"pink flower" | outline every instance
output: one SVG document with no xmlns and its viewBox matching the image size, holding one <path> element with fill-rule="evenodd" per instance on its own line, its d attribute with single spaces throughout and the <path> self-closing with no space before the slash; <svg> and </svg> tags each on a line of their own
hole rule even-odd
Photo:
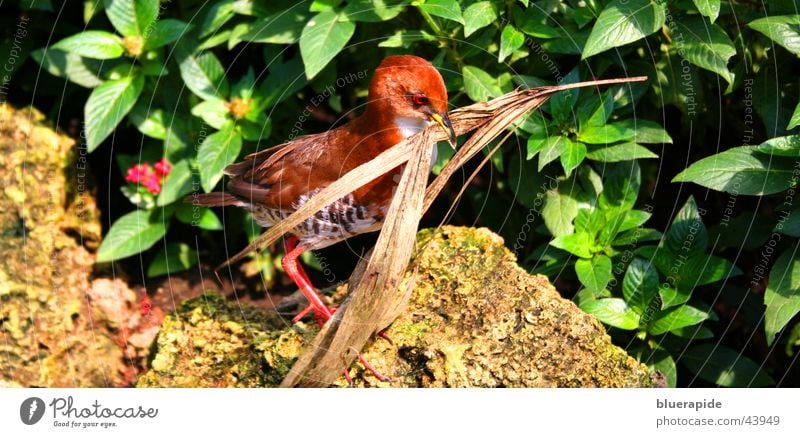
<svg viewBox="0 0 800 437">
<path fill-rule="evenodd" d="M 155 164 L 155 172 L 149 163 L 136 164 L 129 168 L 125 180 L 131 183 L 138 183 L 145 187 L 151 194 L 159 194 L 161 190 L 161 183 L 163 179 L 171 171 L 171 166 L 164 158 Z"/>
<path fill-rule="evenodd" d="M 125 180 L 132 183 L 137 183 L 148 178 L 152 174 L 152 170 L 149 163 L 145 163 L 141 164 L 137 164 L 128 169 L 127 176 L 126 174 Z"/>
<path fill-rule="evenodd" d="M 158 176 L 163 179 L 168 175 L 171 170 L 171 164 L 167 162 L 165 158 L 162 158 L 161 160 L 154 164 L 155 171 Z"/>
</svg>

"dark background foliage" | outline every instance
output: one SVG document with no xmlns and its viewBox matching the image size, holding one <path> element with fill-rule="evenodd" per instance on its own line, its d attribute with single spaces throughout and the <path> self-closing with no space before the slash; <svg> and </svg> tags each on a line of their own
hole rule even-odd
<svg viewBox="0 0 800 437">
<path fill-rule="evenodd" d="M 647 75 L 645 83 L 562 93 L 521 121 L 484 169 L 473 163 L 457 178 L 422 225 L 455 224 L 487 226 L 501 234 L 527 270 L 548 275 L 562 293 L 607 324 L 616 343 L 665 374 L 671 386 L 798 386 L 796 348 L 800 341 L 800 260 L 797 253 L 800 219 L 794 204 L 800 142 L 797 70 L 800 51 L 800 11 L 793 1 L 735 2 L 697 0 L 391 1 L 378 0 L 293 2 L 116 0 L 71 2 L 21 0 L 1 2 L 0 61 L 4 64 L 2 97 L 17 106 L 34 105 L 87 148 L 107 236 L 98 253 L 99 269 L 114 263 L 146 286 L 166 273 L 173 275 L 221 262 L 260 231 L 241 211 L 205 210 L 180 202 L 184 195 L 221 188 L 222 168 L 245 154 L 342 123 L 359 113 L 373 68 L 388 54 L 413 53 L 431 60 L 445 76 L 453 107 L 490 99 L 512 89 L 601 78 Z M 305 259 L 320 270 L 316 280 L 332 282 L 347 276 L 368 236 Z M 253 256 L 237 276 L 251 287 L 280 288 L 279 249 Z M 153 165 L 163 158 L 172 168 L 153 189 L 132 180 L 128 172 L 135 165 Z M 461 200 L 455 197 L 470 173 L 480 170 Z M 438 169 L 452 154 L 445 145 L 439 145 Z M 451 203 L 458 202 L 453 214 L 445 216 Z"/>
</svg>

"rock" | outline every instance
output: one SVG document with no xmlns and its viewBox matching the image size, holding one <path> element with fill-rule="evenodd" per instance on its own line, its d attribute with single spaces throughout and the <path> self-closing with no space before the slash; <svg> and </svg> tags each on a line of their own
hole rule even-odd
<svg viewBox="0 0 800 437">
<path fill-rule="evenodd" d="M 44 122 L 44 117 L 34 109 L 16 110 L 5 104 L 0 105 L 0 258 L 0 386 L 87 387 L 124 386 L 130 383 L 131 356 L 126 356 L 118 342 L 122 330 L 103 321 L 109 319 L 102 308 L 92 306 L 89 289 L 101 293 L 104 285 L 90 282 L 94 259 L 90 250 L 99 245 L 101 228 L 94 198 L 89 190 L 85 150 L 77 147 L 72 139 L 56 132 Z M 130 306 L 136 312 L 136 295 L 130 303 L 123 293 L 118 304 Z M 125 284 L 118 281 L 113 290 L 130 292 Z M 138 353 L 144 357 L 149 346 Z M 125 317 L 118 313 L 114 317 Z"/>
<path fill-rule="evenodd" d="M 445 227 L 437 231 L 423 230 L 418 235 L 418 253 L 409 268 L 417 268 L 417 282 L 408 309 L 386 331 L 392 342 L 377 338 L 363 353 L 374 367 L 392 378 L 391 383 L 381 383 L 358 363 L 351 368 L 355 386 L 436 387 L 636 387 L 653 385 L 650 371 L 612 343 L 600 322 L 561 297 L 544 276 L 530 275 L 517 266 L 515 258 L 504 246 L 501 238 L 485 229 Z M 274 386 L 279 383 L 305 345 L 318 331 L 314 324 L 292 324 L 288 321 L 252 308 L 242 308 L 213 295 L 187 302 L 174 316 L 168 316 L 158 340 L 152 369 L 139 380 L 139 387 L 184 386 Z M 343 285 L 336 293 L 341 296 L 347 292 Z M 341 378 L 337 384 L 343 386 L 347 383 Z"/>
</svg>

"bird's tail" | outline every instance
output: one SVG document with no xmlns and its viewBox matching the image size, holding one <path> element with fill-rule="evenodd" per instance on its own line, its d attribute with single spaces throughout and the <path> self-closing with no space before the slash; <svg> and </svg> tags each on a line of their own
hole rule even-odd
<svg viewBox="0 0 800 437">
<path fill-rule="evenodd" d="M 228 193 L 222 192 L 214 192 L 210 193 L 195 193 L 184 198 L 184 201 L 193 205 L 209 207 L 226 206 L 245 206 L 245 203 L 240 199 Z"/>
</svg>

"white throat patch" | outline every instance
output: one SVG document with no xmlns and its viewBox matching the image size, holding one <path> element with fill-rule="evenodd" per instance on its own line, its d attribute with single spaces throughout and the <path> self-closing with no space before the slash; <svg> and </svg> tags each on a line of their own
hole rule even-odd
<svg viewBox="0 0 800 437">
<path fill-rule="evenodd" d="M 418 118 L 404 117 L 396 117 L 394 120 L 395 125 L 400 129 L 404 138 L 407 138 L 421 131 L 431 123 L 427 120 Z"/>
</svg>

